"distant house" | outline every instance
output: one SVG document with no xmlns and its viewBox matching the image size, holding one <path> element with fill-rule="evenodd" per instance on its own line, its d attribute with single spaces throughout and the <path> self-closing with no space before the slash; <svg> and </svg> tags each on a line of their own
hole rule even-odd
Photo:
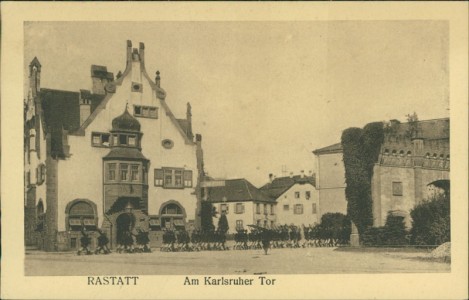
<svg viewBox="0 0 469 300">
<path fill-rule="evenodd" d="M 302 173 L 301 175 L 274 178 L 270 176 L 271 181 L 259 189 L 277 202 L 277 224 L 293 224 L 298 226 L 319 223 L 320 219 L 320 210 L 318 198 L 315 187 L 315 177 L 311 175 L 307 176 Z"/>
<path fill-rule="evenodd" d="M 318 194 L 318 200 L 320 204 L 321 214 L 338 212 L 346 214 L 347 209 L 347 205 L 345 193 L 345 170 L 343 162 L 343 152 L 341 143 L 337 143 L 329 146 L 314 150 L 313 152 L 316 157 L 316 187 Z"/>
<path fill-rule="evenodd" d="M 238 229 L 247 229 L 247 225 L 257 225 L 267 228 L 271 228 L 276 222 L 276 205 L 275 200 L 263 193 L 245 179 L 231 179 L 227 180 L 219 180 L 210 182 L 206 182 L 206 201 L 210 201 L 220 214 L 226 214 L 229 226 L 229 232 L 234 233 Z M 214 225 L 217 226 L 217 219 L 214 219 Z"/>
</svg>

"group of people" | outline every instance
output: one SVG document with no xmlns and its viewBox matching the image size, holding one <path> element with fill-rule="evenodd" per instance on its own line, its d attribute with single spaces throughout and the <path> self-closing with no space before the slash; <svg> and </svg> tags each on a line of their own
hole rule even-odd
<svg viewBox="0 0 469 300">
<path fill-rule="evenodd" d="M 150 239 L 148 238 L 149 233 L 141 229 L 137 229 L 137 235 L 130 231 L 125 231 L 118 237 L 118 241 L 116 252 L 121 253 L 134 253 L 151 252 L 151 248 L 149 246 Z M 107 254 L 112 253 L 108 246 L 109 242 L 109 239 L 105 233 L 99 229 L 96 229 L 99 235 L 97 239 L 98 244 L 94 254 Z M 80 239 L 80 248 L 77 252 L 78 255 L 90 255 L 94 253 L 90 249 L 91 242 L 91 238 L 84 228 L 82 228 L 81 231 L 82 236 Z M 134 248 L 134 242 L 136 245 Z"/>
<path fill-rule="evenodd" d="M 107 254 L 111 253 L 111 251 L 108 246 L 109 242 L 109 240 L 105 232 L 102 231 L 98 229 L 97 231 L 99 235 L 97 239 L 98 243 L 98 246 L 94 252 L 94 254 Z M 87 255 L 91 255 L 93 253 L 89 248 L 91 243 L 91 239 L 85 229 L 86 228 L 82 228 L 81 231 L 82 237 L 80 238 L 80 242 L 81 246 L 77 253 L 79 255 L 83 254 Z"/>
<path fill-rule="evenodd" d="M 174 252 L 181 251 L 190 251 L 213 250 L 230 250 L 226 245 L 226 233 L 221 230 L 211 230 L 205 231 L 199 230 L 195 230 L 190 234 L 184 229 L 178 230 L 166 229 L 163 235 L 163 246 L 159 249 L 162 251 Z"/>
</svg>

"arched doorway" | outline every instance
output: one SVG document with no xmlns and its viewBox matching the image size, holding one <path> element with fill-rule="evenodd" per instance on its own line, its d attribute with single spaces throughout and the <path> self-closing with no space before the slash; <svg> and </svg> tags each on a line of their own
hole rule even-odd
<svg viewBox="0 0 469 300">
<path fill-rule="evenodd" d="M 165 205 L 161 208 L 161 227 L 168 229 L 181 229 L 185 228 L 185 214 L 182 207 L 174 202 L 172 202 Z"/>
<path fill-rule="evenodd" d="M 135 224 L 135 216 L 131 213 L 124 213 L 120 215 L 119 215 L 116 220 L 116 234 L 117 244 L 122 244 L 122 241 L 125 236 L 132 232 L 133 229 Z"/>
</svg>

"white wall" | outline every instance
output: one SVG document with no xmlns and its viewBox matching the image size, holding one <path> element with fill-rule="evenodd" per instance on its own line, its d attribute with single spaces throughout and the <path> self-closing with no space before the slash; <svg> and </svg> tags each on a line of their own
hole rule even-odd
<svg viewBox="0 0 469 300">
<path fill-rule="evenodd" d="M 285 224 L 294 224 L 298 226 L 319 223 L 319 206 L 318 195 L 315 190 L 315 187 L 309 183 L 303 184 L 296 183 L 288 190 L 277 198 L 277 208 L 276 206 L 277 223 L 282 225 Z M 294 207 L 298 204 L 303 204 L 303 214 L 294 214 Z M 309 200 L 307 200 L 305 195 L 308 190 L 311 196 Z M 313 213 L 313 203 L 316 203 L 316 213 Z M 295 192 L 299 192 L 300 196 L 299 198 L 295 198 Z M 284 210 L 284 205 L 289 205 L 288 210 Z"/>
<path fill-rule="evenodd" d="M 70 148 L 71 157 L 59 163 L 58 170 L 59 230 L 65 230 L 65 206 L 71 201 L 77 198 L 86 198 L 96 203 L 98 208 L 98 214 L 100 225 L 103 220 L 103 181 L 102 158 L 110 152 L 109 148 L 91 147 L 91 132 L 109 132 L 112 128 L 112 120 L 123 113 L 127 103 L 129 112 L 133 116 L 133 105 L 142 105 L 158 107 L 158 119 L 142 118 L 136 118 L 140 123 L 143 134 L 141 146 L 143 155 L 150 160 L 148 176 L 149 189 L 148 193 L 149 201 L 148 206 L 149 214 L 158 214 L 161 204 L 169 200 L 176 200 L 184 206 L 187 214 L 187 219 L 194 219 L 196 214 L 196 202 L 195 188 L 175 189 L 166 189 L 154 187 L 154 169 L 164 167 L 177 167 L 193 171 L 193 188 L 197 183 L 197 164 L 195 152 L 196 148 L 195 144 L 186 144 L 183 135 L 178 131 L 161 104 L 161 101 L 171 101 L 157 98 L 149 83 L 141 73 L 139 63 L 133 63 L 131 72 L 124 78 L 122 83 L 106 104 L 105 109 L 100 112 L 85 130 L 85 136 L 69 136 L 68 141 Z M 136 81 L 143 84 L 143 93 L 131 92 L 131 84 Z M 168 138 L 174 141 L 174 147 L 168 150 L 162 147 L 161 141 Z"/>
</svg>

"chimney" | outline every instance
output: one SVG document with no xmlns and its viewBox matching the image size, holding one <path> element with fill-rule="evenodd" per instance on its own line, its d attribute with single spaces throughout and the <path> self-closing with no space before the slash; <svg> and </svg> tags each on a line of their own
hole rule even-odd
<svg viewBox="0 0 469 300">
<path fill-rule="evenodd" d="M 132 42 L 129 40 L 127 40 L 127 64 L 131 63 L 132 59 Z"/>
<path fill-rule="evenodd" d="M 80 126 L 87 120 L 91 113 L 91 95 L 89 91 L 87 90 L 80 90 Z"/>
<path fill-rule="evenodd" d="M 271 184 L 273 180 L 273 175 L 271 172 L 269 175 L 269 180 Z"/>
<path fill-rule="evenodd" d="M 293 172 L 290 172 L 290 178 L 293 178 Z"/>
<path fill-rule="evenodd" d="M 93 65 L 91 66 L 92 88 L 92 93 L 94 94 L 105 95 L 105 88 L 106 84 L 113 81 L 114 77 L 113 73 L 107 71 L 107 67 L 105 66 Z"/>
<path fill-rule="evenodd" d="M 301 170 L 301 178 L 304 178 L 305 177 L 304 170 Z"/>
<path fill-rule="evenodd" d="M 156 72 L 155 83 L 155 85 L 158 87 L 160 87 L 160 72 L 158 69 Z"/>
<path fill-rule="evenodd" d="M 140 59 L 142 66 L 143 68 L 144 66 L 144 51 L 145 47 L 143 42 L 140 42 L 139 45 L 139 53 Z"/>
</svg>

